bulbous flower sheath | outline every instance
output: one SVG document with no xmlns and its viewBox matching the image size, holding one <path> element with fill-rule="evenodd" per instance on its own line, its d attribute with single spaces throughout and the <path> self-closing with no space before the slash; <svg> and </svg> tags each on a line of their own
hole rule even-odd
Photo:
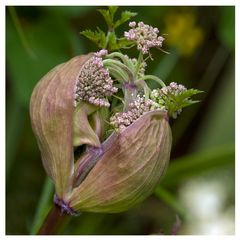
<svg viewBox="0 0 240 240">
<path fill-rule="evenodd" d="M 106 50 L 101 50 L 100 52 L 76 57 L 65 63 L 59 65 L 53 69 L 39 81 L 32 94 L 30 106 L 30 112 L 33 129 L 41 152 L 43 164 L 47 173 L 54 182 L 56 191 L 55 203 L 68 213 L 74 214 L 78 211 L 103 212 L 118 212 L 126 210 L 147 197 L 158 183 L 168 164 L 171 147 L 171 131 L 168 122 L 168 113 L 153 105 L 151 100 L 144 100 L 143 96 L 127 93 L 133 98 L 125 112 L 120 112 L 110 118 L 110 122 L 116 130 L 108 137 L 104 139 L 105 119 L 108 114 L 103 115 L 102 111 L 110 106 L 109 97 L 118 91 L 114 83 L 115 79 L 111 78 L 108 68 L 104 67 L 103 57 L 107 54 Z M 78 157 L 74 156 L 74 151 L 80 145 L 85 145 L 87 150 Z M 115 70 L 121 68 L 123 64 L 116 60 L 105 62 L 111 67 L 116 64 Z M 137 89 L 137 85 L 132 82 L 133 90 Z M 128 67 L 122 67 L 125 72 Z"/>
<path fill-rule="evenodd" d="M 90 59 L 93 55 L 86 55 L 84 56 L 76 57 L 65 63 L 58 65 L 42 78 L 35 87 L 31 97 L 30 107 L 30 111 L 32 127 L 36 137 L 41 153 L 43 165 L 48 175 L 54 182 L 57 195 L 64 199 L 67 195 L 71 193 L 72 189 L 71 185 L 73 180 L 74 166 L 73 140 L 74 136 L 74 131 L 73 133 L 75 91 L 77 82 L 77 78 L 84 63 Z"/>
<path fill-rule="evenodd" d="M 72 207 L 78 211 L 105 212 L 111 213 L 120 212 L 128 209 L 143 200 L 152 193 L 166 169 L 169 161 L 171 146 L 171 132 L 166 112 L 155 110 L 147 113 L 130 125 L 123 131 L 119 134 L 114 133 L 102 144 L 102 156 L 83 182 L 78 187 L 74 188 L 71 196 L 69 202 Z"/>
</svg>

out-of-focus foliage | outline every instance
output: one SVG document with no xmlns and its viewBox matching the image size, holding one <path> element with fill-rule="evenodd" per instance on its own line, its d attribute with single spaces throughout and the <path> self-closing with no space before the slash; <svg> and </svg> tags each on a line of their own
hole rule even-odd
<svg viewBox="0 0 240 240">
<path fill-rule="evenodd" d="M 166 33 L 163 49 L 171 53 L 167 55 L 157 50 L 152 51 L 154 62 L 149 62 L 148 72 L 156 74 L 167 83 L 174 81 L 185 85 L 189 88 L 195 88 L 205 91 L 201 96 L 201 102 L 183 111 L 177 120 L 171 121 L 173 136 L 173 146 L 170 166 L 164 178 L 152 196 L 135 208 L 120 214 L 100 214 L 84 213 L 70 222 L 64 230 L 63 234 L 168 234 L 175 233 L 174 229 L 177 214 L 181 222 L 178 234 L 203 234 L 220 233 L 231 234 L 234 230 L 234 131 L 234 91 L 235 85 L 234 81 L 235 11 L 234 7 L 132 7 L 120 7 L 120 10 L 139 13 L 133 20 L 141 21 L 159 28 L 161 34 Z M 7 88 L 7 100 L 6 113 L 7 117 L 6 176 L 7 181 L 6 208 L 6 234 L 27 234 L 36 232 L 51 204 L 53 193 L 51 182 L 46 179 L 40 159 L 40 154 L 31 129 L 28 106 L 32 89 L 42 76 L 53 67 L 75 55 L 83 54 L 97 50 L 96 46 L 78 33 L 84 30 L 93 29 L 97 26 L 104 30 L 108 30 L 96 7 L 40 7 L 6 7 L 6 28 L 7 70 L 6 84 Z M 121 36 L 128 27 L 126 23 L 116 28 L 117 36 Z M 131 49 L 126 51 L 131 56 L 135 51 Z"/>
<path fill-rule="evenodd" d="M 203 31 L 201 27 L 196 26 L 196 17 L 193 13 L 189 12 L 185 13 L 173 13 L 168 15 L 165 19 L 166 27 L 165 32 L 168 34 L 167 41 L 170 46 L 175 46 L 180 53 L 180 54 L 188 56 L 189 55 L 193 54 L 202 42 L 203 40 Z"/>
</svg>

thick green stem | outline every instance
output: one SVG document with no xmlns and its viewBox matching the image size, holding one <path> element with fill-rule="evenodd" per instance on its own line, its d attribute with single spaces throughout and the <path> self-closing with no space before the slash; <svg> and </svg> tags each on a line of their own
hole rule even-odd
<svg viewBox="0 0 240 240">
<path fill-rule="evenodd" d="M 110 59 L 118 58 L 128 67 L 134 72 L 135 68 L 131 60 L 127 57 L 121 53 L 119 52 L 114 52 L 112 53 L 107 55 L 107 58 Z"/>
<path fill-rule="evenodd" d="M 146 75 L 142 77 L 138 80 L 153 80 L 160 84 L 162 86 L 160 87 L 165 87 L 166 86 L 164 82 L 159 78 L 153 75 Z"/>
<path fill-rule="evenodd" d="M 111 33 L 111 31 L 108 31 L 106 38 L 106 39 L 103 49 L 108 49 L 109 39 L 109 37 Z"/>
<path fill-rule="evenodd" d="M 136 79 L 138 74 L 138 73 L 140 69 L 141 65 L 143 61 L 143 56 L 141 52 L 139 52 L 139 54 L 137 64 L 135 70 L 135 74 L 134 75 Z"/>
<path fill-rule="evenodd" d="M 131 70 L 131 69 L 119 61 L 111 59 L 106 59 L 102 61 L 104 62 L 103 63 L 105 67 L 109 67 L 108 66 L 115 68 L 119 68 L 124 72 L 127 74 L 128 78 L 128 79 L 125 80 L 128 82 L 133 82 L 134 80 L 134 76 Z"/>
<path fill-rule="evenodd" d="M 110 75 L 112 75 L 118 82 L 122 82 L 126 81 L 127 77 L 125 73 L 120 70 L 122 69 L 114 67 L 113 67 L 106 65 L 108 66 L 106 66 L 109 71 Z"/>
</svg>

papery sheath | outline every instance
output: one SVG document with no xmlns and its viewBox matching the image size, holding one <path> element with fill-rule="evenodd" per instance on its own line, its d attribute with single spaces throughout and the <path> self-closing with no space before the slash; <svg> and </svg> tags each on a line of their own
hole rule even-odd
<svg viewBox="0 0 240 240">
<path fill-rule="evenodd" d="M 56 194 L 60 197 L 64 199 L 65 197 L 71 189 L 71 184 L 73 173 L 74 162 L 73 149 L 73 121 L 74 105 L 76 82 L 80 71 L 83 65 L 92 55 L 88 55 L 78 56 L 65 63 L 59 65 L 53 69 L 40 80 L 32 93 L 30 105 L 30 111 L 32 126 L 34 132 L 41 152 L 43 164 L 48 174 L 54 182 L 56 189 Z"/>
<path fill-rule="evenodd" d="M 103 143 L 103 149 L 105 152 L 87 176 L 85 180 L 77 187 L 73 191 L 69 199 L 69 205 L 75 210 L 79 211 L 102 212 L 107 212 L 111 213 L 125 211 L 151 194 L 153 190 L 156 186 L 167 167 L 169 161 L 170 155 L 172 137 L 170 128 L 167 117 L 167 113 L 164 111 L 157 110 L 145 114 L 128 127 L 120 134 L 112 137 L 112 140 L 107 139 L 107 143 Z"/>
</svg>

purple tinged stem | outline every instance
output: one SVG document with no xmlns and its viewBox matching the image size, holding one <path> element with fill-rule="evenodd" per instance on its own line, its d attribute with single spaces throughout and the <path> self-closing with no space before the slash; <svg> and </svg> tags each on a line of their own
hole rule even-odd
<svg viewBox="0 0 240 240">
<path fill-rule="evenodd" d="M 136 99 L 137 93 L 137 86 L 133 83 L 125 83 L 124 85 L 123 83 L 124 99 L 124 107 L 123 111 L 127 111 L 129 108 L 129 104 Z"/>
<path fill-rule="evenodd" d="M 103 155 L 105 153 L 110 149 L 114 142 L 117 137 L 117 135 L 115 134 L 113 134 L 102 143 L 101 147 L 90 147 L 86 150 L 89 152 L 85 156 L 81 161 L 81 162 L 76 170 L 77 175 L 76 173 L 73 183 L 73 187 L 76 187 L 80 185 L 84 180 L 87 176 L 88 174 L 91 170 L 101 158 Z"/>
<path fill-rule="evenodd" d="M 51 235 L 55 234 L 64 226 L 66 222 L 70 217 L 66 212 L 62 212 L 61 208 L 59 206 L 55 205 L 54 205 L 48 214 L 44 223 L 41 227 L 37 234 L 40 235 Z"/>
</svg>

